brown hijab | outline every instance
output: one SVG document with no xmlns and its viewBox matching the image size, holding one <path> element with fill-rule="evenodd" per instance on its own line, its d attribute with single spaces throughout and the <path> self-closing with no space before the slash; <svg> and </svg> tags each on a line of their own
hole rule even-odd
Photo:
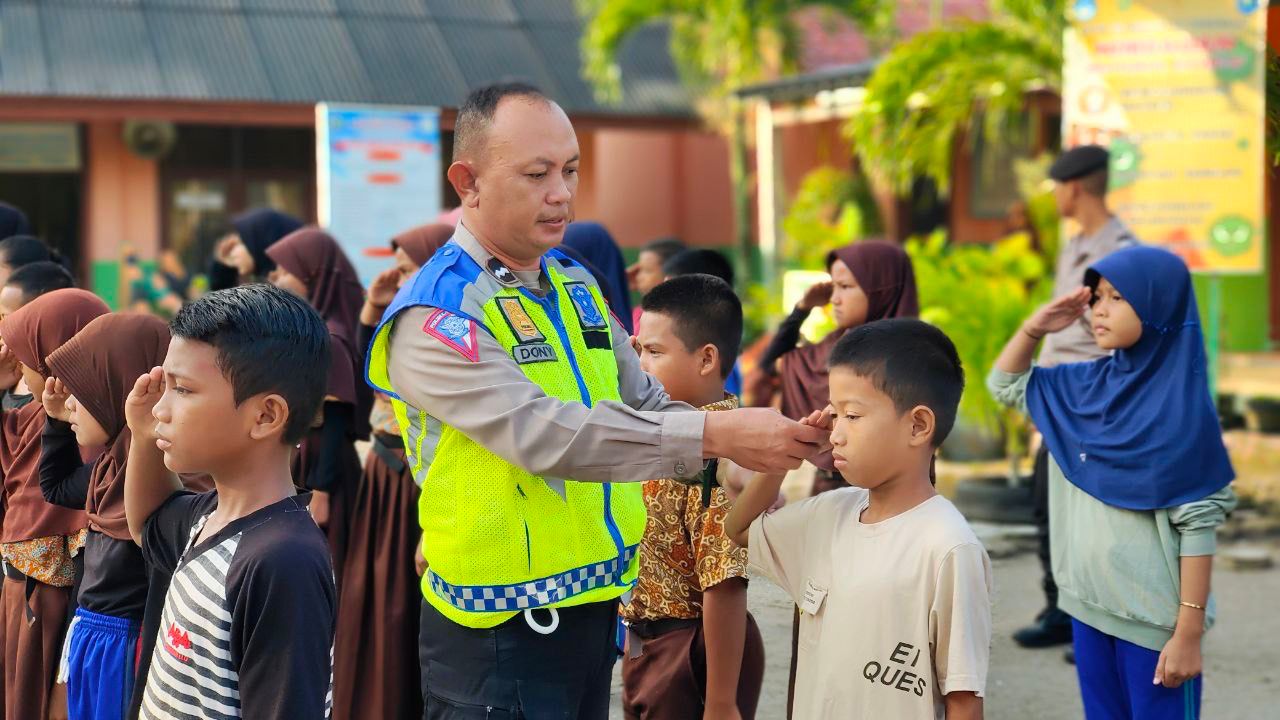
<svg viewBox="0 0 1280 720">
<path fill-rule="evenodd" d="M 107 450 L 95 463 L 90 476 L 86 509 L 90 528 L 118 540 L 131 540 L 124 510 L 124 474 L 131 438 L 124 416 L 125 400 L 138 377 L 163 363 L 171 339 L 167 325 L 156 317 L 138 314 L 107 314 L 92 321 L 73 338 L 48 357 L 48 364 L 52 375 L 63 381 L 72 395 L 102 426 L 108 436 Z"/>
<path fill-rule="evenodd" d="M 426 264 L 438 249 L 448 242 L 456 231 L 452 226 L 441 223 L 433 223 L 415 227 L 393 237 L 391 241 L 392 248 L 403 249 L 412 261 L 420 267 Z"/>
<path fill-rule="evenodd" d="M 18 409 L 4 414 L 0 446 L 0 471 L 3 475 L 3 488 L 6 511 L 0 542 L 9 543 L 45 537 L 70 535 L 86 526 L 85 512 L 55 506 L 45 502 L 38 480 L 41 440 L 46 418 L 43 408 L 37 401 Z M 61 289 L 42 295 L 0 322 L 0 336 L 21 363 L 48 377 L 47 357 L 72 338 L 93 319 L 110 312 L 105 303 L 90 292 L 76 289 Z"/>
<path fill-rule="evenodd" d="M 307 300 L 326 322 L 332 338 L 332 359 L 327 394 L 342 402 L 351 403 L 355 408 L 355 437 L 366 438 L 370 431 L 368 419 L 372 404 L 372 389 L 362 380 L 363 359 L 358 350 L 359 315 L 364 299 L 363 289 L 354 267 L 335 239 L 327 233 L 315 227 L 307 227 L 290 234 L 269 248 L 266 252 L 277 265 L 296 277 L 307 287 Z"/>
<path fill-rule="evenodd" d="M 910 259 L 902 247 L 894 243 L 877 240 L 869 240 L 844 246 L 831 252 L 827 259 L 828 272 L 837 259 L 845 263 L 868 298 L 867 322 L 900 317 L 916 317 L 919 311 L 914 273 Z M 846 329 L 837 329 L 815 344 L 800 346 L 783 356 L 780 375 L 782 390 L 781 412 L 789 418 L 799 419 L 826 407 L 829 402 L 828 361 L 832 349 Z M 834 469 L 829 452 L 815 460 L 815 464 L 828 472 Z"/>
</svg>

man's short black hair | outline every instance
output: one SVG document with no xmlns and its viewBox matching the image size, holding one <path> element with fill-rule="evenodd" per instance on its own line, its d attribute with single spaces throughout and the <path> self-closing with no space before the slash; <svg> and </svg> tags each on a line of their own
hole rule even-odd
<svg viewBox="0 0 1280 720">
<path fill-rule="evenodd" d="M 503 99 L 510 97 L 520 97 L 550 103 L 550 99 L 537 87 L 528 83 L 517 81 L 511 81 L 492 84 L 477 88 L 470 92 L 459 110 L 455 121 L 452 160 L 456 162 L 467 157 L 475 157 L 492 122 L 498 106 Z"/>
<path fill-rule="evenodd" d="M 715 276 L 723 280 L 732 287 L 734 283 L 734 271 L 731 263 L 724 255 L 715 250 L 703 248 L 696 248 L 683 251 L 666 260 L 663 265 L 663 272 L 668 278 L 672 278 L 692 274 L 703 274 Z"/>
<path fill-rule="evenodd" d="M 307 302 L 284 290 L 266 284 L 253 284 L 209 293 L 181 308 L 170 324 L 172 336 L 205 343 L 215 347 L 219 369 L 232 385 L 236 405 L 258 394 L 275 393 L 283 396 L 290 409 L 282 441 L 294 445 L 305 436 L 315 419 L 325 394 L 331 358 L 329 332 L 325 323 Z"/>
<path fill-rule="evenodd" d="M 963 368 L 954 344 L 940 329 L 916 319 L 900 318 L 875 321 L 848 331 L 836 344 L 829 359 L 829 368 L 848 370 L 871 381 L 874 386 L 892 400 L 899 414 L 905 413 L 918 406 L 926 406 L 934 412 L 936 423 L 933 444 L 935 448 L 943 443 L 953 428 L 965 382 Z"/>
<path fill-rule="evenodd" d="M 649 241 L 641 248 L 641 252 L 652 252 L 659 256 L 660 263 L 664 263 L 676 255 L 688 249 L 684 242 L 674 237 L 665 237 Z"/>
<path fill-rule="evenodd" d="M 1083 176 L 1078 179 L 1084 192 L 1095 197 L 1104 198 L 1107 194 L 1109 179 L 1109 169 L 1105 167 Z"/>
<path fill-rule="evenodd" d="M 675 332 L 687 350 L 692 351 L 712 343 L 719 352 L 721 378 L 727 378 L 737 360 L 743 332 L 743 314 L 741 302 L 730 286 L 718 277 L 702 274 L 693 274 L 670 279 L 658 285 L 642 299 L 643 311 L 665 314 L 673 320 Z"/>
<path fill-rule="evenodd" d="M 6 264 L 15 269 L 34 262 L 50 261 L 54 259 L 52 252 L 48 245 L 38 238 L 30 235 L 15 235 L 0 241 L 0 263 Z"/>
<path fill-rule="evenodd" d="M 37 297 L 54 290 L 75 287 L 73 275 L 63 265 L 52 261 L 39 261 L 23 265 L 14 270 L 5 285 L 16 287 L 22 292 L 25 302 L 29 302 Z"/>
</svg>

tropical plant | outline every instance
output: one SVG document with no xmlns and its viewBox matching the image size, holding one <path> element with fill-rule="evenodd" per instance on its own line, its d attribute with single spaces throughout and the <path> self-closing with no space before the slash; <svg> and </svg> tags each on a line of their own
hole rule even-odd
<svg viewBox="0 0 1280 720">
<path fill-rule="evenodd" d="M 890 25 L 894 6 L 893 0 L 576 0 L 586 24 L 581 43 L 585 74 L 602 101 L 617 101 L 623 90 L 617 58 L 626 40 L 638 30 L 659 23 L 670 27 L 670 52 L 701 117 L 730 141 L 730 175 L 734 193 L 734 218 L 738 236 L 740 274 L 746 276 L 751 257 L 750 188 L 747 173 L 746 136 L 743 113 L 734 92 L 741 87 L 777 77 L 795 69 L 801 41 L 793 20 L 797 11 L 807 7 L 817 7 L 849 17 L 870 35 L 880 37 Z"/>
<path fill-rule="evenodd" d="M 1280 166 L 1280 57 L 1272 49 L 1268 48 L 1267 53 L 1267 62 L 1264 80 L 1266 87 L 1265 96 L 1266 118 L 1266 134 L 1267 152 L 1273 165 Z"/>
<path fill-rule="evenodd" d="M 967 422 L 1003 437 L 1009 458 L 1021 457 L 1026 446 L 1027 424 L 1022 415 L 1000 406 L 986 389 L 986 378 L 1004 345 L 1030 313 L 1051 294 L 1051 280 L 1045 279 L 1045 261 L 1032 247 L 1029 235 L 1020 233 L 993 244 L 949 244 L 944 232 L 938 231 L 928 236 L 908 240 L 906 247 L 916 274 L 922 319 L 942 329 L 954 341 L 965 369 L 966 389 L 960 405 L 960 416 Z"/>
<path fill-rule="evenodd" d="M 824 268 L 826 255 L 837 247 L 880 233 L 881 227 L 878 212 L 866 180 L 850 171 L 823 165 L 811 171 L 803 178 L 782 222 L 784 245 L 781 255 L 785 258 L 785 269 L 815 270 Z"/>
<path fill-rule="evenodd" d="M 863 165 L 904 193 L 918 177 L 932 178 L 945 193 L 949 187 L 955 140 L 968 130 L 975 130 L 994 143 L 1024 110 L 1024 91 L 1039 88 L 1060 91 L 1063 59 L 1062 39 L 1065 22 L 1065 0 L 992 0 L 992 19 L 981 22 L 964 21 L 949 27 L 923 32 L 897 45 L 877 67 L 867 82 L 863 108 L 851 119 L 847 128 Z"/>
</svg>

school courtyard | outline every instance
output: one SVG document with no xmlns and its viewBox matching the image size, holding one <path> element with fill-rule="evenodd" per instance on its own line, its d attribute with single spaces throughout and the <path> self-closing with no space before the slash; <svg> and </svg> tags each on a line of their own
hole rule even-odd
<svg viewBox="0 0 1280 720">
<path fill-rule="evenodd" d="M 1280 537 L 1274 529 L 1260 528 L 1248 540 L 1221 540 L 1212 582 L 1218 605 L 1219 624 L 1205 636 L 1204 650 L 1206 682 L 1202 715 L 1206 720 L 1235 720 L 1275 717 L 1275 700 L 1280 692 L 1280 668 L 1275 661 L 1275 643 L 1280 634 L 1280 615 L 1276 611 L 1276 599 L 1280 597 L 1280 566 L 1262 570 L 1230 569 L 1228 555 L 1243 548 L 1268 548 L 1272 557 L 1280 556 Z M 1073 667 L 1064 662 L 1062 649 L 1023 650 L 1009 638 L 1014 631 L 1028 622 L 1042 606 L 1039 564 L 1030 542 L 1003 530 L 989 533 L 986 527 L 981 534 L 992 555 L 995 585 L 993 646 L 985 710 L 988 720 L 1079 720 L 1083 715 Z M 750 609 L 760 626 L 766 644 L 766 672 L 758 716 L 759 720 L 778 720 L 785 717 L 792 605 L 783 592 L 763 579 L 749 586 Z M 611 718 L 621 719 L 620 681 L 616 674 Z M 850 683 L 861 679 L 851 668 Z"/>
</svg>

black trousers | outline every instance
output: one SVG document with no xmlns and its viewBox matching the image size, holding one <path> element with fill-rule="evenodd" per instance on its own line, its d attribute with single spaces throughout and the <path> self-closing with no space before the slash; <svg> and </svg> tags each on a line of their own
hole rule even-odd
<svg viewBox="0 0 1280 720">
<path fill-rule="evenodd" d="M 421 604 L 420 656 L 426 720 L 545 720 L 608 720 L 612 670 L 617 657 L 618 602 L 610 601 L 559 609 L 559 626 L 550 636 L 533 631 L 522 613 L 492 629 L 470 629 L 447 619 L 428 602 Z M 549 611 L 534 611 L 535 621 L 542 626 L 550 625 Z"/>
<path fill-rule="evenodd" d="M 1053 574 L 1051 563 L 1049 527 L 1049 454 L 1047 446 L 1042 445 L 1036 455 L 1033 470 L 1033 517 L 1037 528 L 1038 546 L 1038 554 L 1043 570 L 1042 587 L 1046 597 L 1046 612 L 1056 610 L 1058 606 L 1058 589 Z"/>
</svg>

